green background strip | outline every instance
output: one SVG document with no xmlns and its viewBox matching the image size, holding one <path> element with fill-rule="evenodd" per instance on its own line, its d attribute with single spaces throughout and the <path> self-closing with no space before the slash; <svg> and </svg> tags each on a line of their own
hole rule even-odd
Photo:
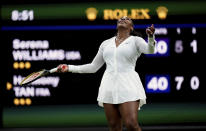
<svg viewBox="0 0 206 131">
<path fill-rule="evenodd" d="M 71 127 L 92 126 L 106 126 L 107 124 L 103 108 L 99 107 L 96 105 L 60 105 L 58 106 L 40 106 L 20 107 L 4 108 L 3 113 L 3 127 Z M 152 125 L 163 124 L 194 123 L 206 123 L 206 103 L 152 103 L 143 106 L 139 112 L 139 121 L 141 125 Z"/>
<path fill-rule="evenodd" d="M 33 4 L 27 5 L 2 5 L 1 11 L 1 15 L 3 20 L 10 20 L 11 18 L 11 12 L 14 10 L 22 11 L 23 10 L 33 10 L 34 12 L 34 20 L 51 19 L 86 19 L 86 14 L 85 12 L 87 8 L 92 7 L 96 8 L 98 10 L 98 14 L 97 17 L 103 19 L 103 10 L 106 9 L 128 9 L 130 14 L 130 9 L 143 9 L 147 8 L 150 10 L 149 14 L 152 15 L 157 15 L 156 10 L 159 6 L 164 6 L 168 8 L 168 15 L 185 15 L 206 14 L 206 1 L 188 1 L 190 2 L 184 1 L 160 1 L 132 2 L 126 1 L 128 2 L 120 2 L 94 3 L 96 2 L 90 3 L 75 3 L 67 4 L 69 3 L 61 4 L 39 4 L 31 5 Z"/>
</svg>

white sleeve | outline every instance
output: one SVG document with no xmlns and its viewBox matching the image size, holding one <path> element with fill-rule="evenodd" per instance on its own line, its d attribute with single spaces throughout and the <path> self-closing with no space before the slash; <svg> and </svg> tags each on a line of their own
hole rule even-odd
<svg viewBox="0 0 206 131">
<path fill-rule="evenodd" d="M 154 34 L 153 37 L 148 37 L 148 44 L 143 38 L 139 37 L 135 37 L 138 39 L 136 39 L 136 43 L 137 47 L 141 53 L 148 54 L 153 54 L 155 50 L 155 46 L 156 40 L 155 42 Z"/>
<path fill-rule="evenodd" d="M 91 63 L 82 65 L 68 65 L 69 69 L 69 72 L 76 73 L 94 73 L 98 71 L 103 65 L 105 63 L 103 57 L 103 42 L 100 46 L 98 51 L 95 57 Z"/>
</svg>

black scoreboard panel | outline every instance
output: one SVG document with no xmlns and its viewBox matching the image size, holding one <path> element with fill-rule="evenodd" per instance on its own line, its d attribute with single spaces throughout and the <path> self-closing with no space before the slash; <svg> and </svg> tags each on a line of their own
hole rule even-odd
<svg viewBox="0 0 206 131">
<path fill-rule="evenodd" d="M 197 103 L 205 103 L 205 91 L 204 84 L 205 60 L 204 56 L 206 23 L 204 6 L 206 2 L 198 1 L 181 2 L 173 1 L 156 2 L 146 1 L 142 1 L 138 2 L 134 1 L 126 2 L 121 1 L 113 7 L 107 2 L 86 3 L 82 2 L 62 3 L 55 3 L 45 4 L 44 2 L 32 4 L 8 4 L 2 5 L 1 12 L 2 22 L 1 29 L 3 42 L 6 46 L 4 51 L 7 56 L 5 71 L 7 70 L 3 97 L 4 107 L 8 108 L 13 107 L 25 108 L 29 107 L 53 105 L 51 106 L 70 105 L 80 105 L 87 106 L 91 104 L 97 104 L 96 100 L 101 79 L 106 66 L 104 65 L 96 74 L 82 74 L 66 73 L 62 74 L 58 73 L 43 77 L 27 86 L 23 87 L 19 86 L 21 80 L 29 74 L 40 69 L 48 69 L 53 68 L 62 63 L 78 65 L 83 64 L 90 63 L 96 54 L 100 45 L 103 41 L 112 37 L 116 34 L 116 22 L 119 17 L 126 15 L 133 18 L 135 30 L 139 32 L 145 40 L 148 40 L 144 30 L 153 23 L 156 28 L 155 36 L 157 41 L 155 54 L 149 55 L 142 55 L 137 61 L 136 70 L 139 74 L 146 91 L 148 103 L 182 103 L 188 103 L 192 102 Z"/>
<path fill-rule="evenodd" d="M 50 76 L 46 76 L 35 82 L 25 87 L 18 86 L 19 84 L 24 77 L 30 73 L 44 68 L 49 69 L 54 67 L 61 63 L 72 64 L 76 65 L 90 63 L 95 56 L 102 41 L 115 35 L 115 31 L 112 29 L 104 30 L 89 30 L 45 31 L 9 31 L 5 32 L 8 48 L 10 62 L 8 63 L 9 71 L 7 87 L 9 98 L 7 104 L 13 105 L 14 99 L 19 98 L 30 98 L 33 104 L 74 104 L 95 103 L 99 85 L 105 66 L 100 71 L 95 74 L 74 74 L 70 73 L 62 74 L 57 73 Z M 197 27 L 181 28 L 173 28 L 157 27 L 156 31 L 160 33 L 167 33 L 165 34 L 156 34 L 157 45 L 156 46 L 157 50 L 155 55 L 143 55 L 137 60 L 136 70 L 140 75 L 143 83 L 148 93 L 148 97 L 152 97 L 152 100 L 165 101 L 171 100 L 174 101 L 201 101 L 204 94 L 203 82 L 201 82 L 203 75 L 203 67 L 201 59 L 201 51 L 204 47 L 202 43 L 204 39 L 203 29 Z M 136 29 L 145 35 L 145 29 Z M 77 96 L 80 96 L 80 99 L 72 99 Z M 12 89 L 9 89 L 9 84 L 12 84 Z M 180 30 L 182 34 L 177 34 L 178 30 Z M 83 102 L 81 98 L 85 99 Z M 174 97 L 176 99 L 170 99 Z"/>
</svg>

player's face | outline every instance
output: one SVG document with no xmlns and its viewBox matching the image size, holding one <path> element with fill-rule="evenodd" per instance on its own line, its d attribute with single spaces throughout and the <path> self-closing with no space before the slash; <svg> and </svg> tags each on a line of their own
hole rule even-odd
<svg viewBox="0 0 206 131">
<path fill-rule="evenodd" d="M 117 21 L 117 29 L 122 28 L 126 28 L 132 30 L 133 30 L 133 23 L 131 19 L 129 17 L 125 16 L 121 18 Z"/>
</svg>

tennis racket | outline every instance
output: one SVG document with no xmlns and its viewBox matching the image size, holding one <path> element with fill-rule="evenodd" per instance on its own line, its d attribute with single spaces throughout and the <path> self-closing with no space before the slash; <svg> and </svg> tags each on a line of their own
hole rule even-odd
<svg viewBox="0 0 206 131">
<path fill-rule="evenodd" d="M 34 72 L 29 75 L 21 81 L 20 85 L 23 86 L 28 84 L 42 77 L 43 76 L 53 73 L 55 73 L 57 70 L 57 68 L 54 68 L 50 70 L 46 70 L 44 69 L 37 72 Z"/>
</svg>

